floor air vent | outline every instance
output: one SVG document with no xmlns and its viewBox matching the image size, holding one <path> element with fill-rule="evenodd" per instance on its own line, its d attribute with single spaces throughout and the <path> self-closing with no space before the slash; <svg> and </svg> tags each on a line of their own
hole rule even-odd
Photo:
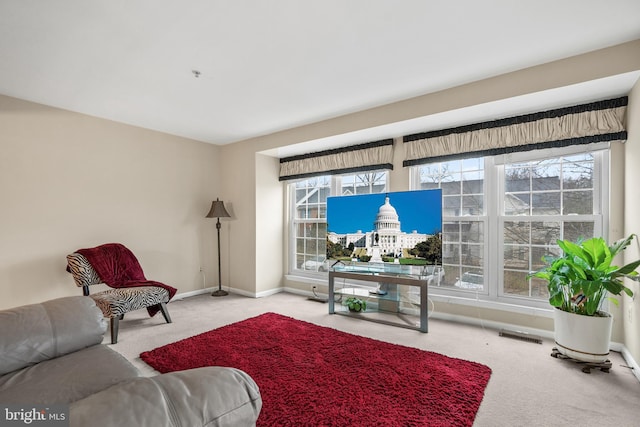
<svg viewBox="0 0 640 427">
<path fill-rule="evenodd" d="M 534 343 L 542 344 L 542 339 L 540 336 L 534 335 L 524 332 L 501 329 L 498 334 L 503 337 L 511 338 Z"/>
</svg>

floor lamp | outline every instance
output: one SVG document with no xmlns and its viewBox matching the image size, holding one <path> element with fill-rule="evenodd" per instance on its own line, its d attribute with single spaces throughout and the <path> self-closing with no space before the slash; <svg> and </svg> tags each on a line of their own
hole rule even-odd
<svg viewBox="0 0 640 427">
<path fill-rule="evenodd" d="M 213 201 L 209 212 L 206 216 L 206 218 L 217 218 L 216 229 L 217 227 L 218 249 L 218 289 L 212 292 L 211 296 L 224 296 L 228 295 L 228 292 L 223 290 L 221 284 L 221 264 L 220 241 L 220 231 L 221 227 L 220 218 L 223 217 L 230 217 L 230 215 L 224 207 L 224 203 L 217 198 L 216 201 Z"/>
</svg>

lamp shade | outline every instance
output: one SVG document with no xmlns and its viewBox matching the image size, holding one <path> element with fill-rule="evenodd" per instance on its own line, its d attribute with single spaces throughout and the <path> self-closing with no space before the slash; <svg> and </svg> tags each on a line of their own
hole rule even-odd
<svg viewBox="0 0 640 427">
<path fill-rule="evenodd" d="M 230 215 L 225 208 L 224 205 L 223 201 L 220 201 L 217 197 L 216 201 L 213 201 L 209 212 L 206 216 L 206 218 L 213 218 L 230 217 Z"/>
</svg>

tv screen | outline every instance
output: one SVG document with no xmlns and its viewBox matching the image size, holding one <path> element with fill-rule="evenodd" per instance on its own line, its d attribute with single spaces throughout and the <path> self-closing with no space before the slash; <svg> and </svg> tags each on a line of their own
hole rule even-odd
<svg viewBox="0 0 640 427">
<path fill-rule="evenodd" d="M 410 191 L 348 196 L 327 197 L 327 259 L 348 260 L 377 263 L 386 262 L 423 265 L 442 265 L 442 194 L 440 189 Z"/>
</svg>

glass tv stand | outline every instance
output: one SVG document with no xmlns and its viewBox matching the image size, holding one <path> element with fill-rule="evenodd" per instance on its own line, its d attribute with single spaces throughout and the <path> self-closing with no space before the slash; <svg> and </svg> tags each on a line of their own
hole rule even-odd
<svg viewBox="0 0 640 427">
<path fill-rule="evenodd" d="M 424 333 L 428 333 L 428 318 L 427 314 L 428 302 L 428 277 L 420 273 L 421 267 L 387 263 L 353 263 L 351 264 L 336 264 L 329 273 L 328 293 L 329 314 L 339 314 L 384 324 L 418 330 Z M 359 312 L 351 312 L 344 303 L 348 297 L 356 297 L 365 301 L 367 305 L 366 310 Z M 419 305 L 419 313 L 415 311 Z"/>
</svg>

